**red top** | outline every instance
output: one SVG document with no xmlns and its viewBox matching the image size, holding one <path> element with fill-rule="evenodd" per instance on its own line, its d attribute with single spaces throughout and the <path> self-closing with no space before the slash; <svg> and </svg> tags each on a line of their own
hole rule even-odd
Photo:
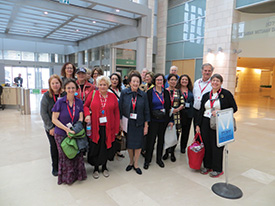
<svg viewBox="0 0 275 206">
<path fill-rule="evenodd" d="M 120 116 L 118 102 L 116 97 L 113 93 L 109 92 L 108 93 L 108 99 L 107 99 L 105 108 L 104 113 L 104 117 L 105 115 L 107 119 L 106 128 L 106 143 L 107 149 L 111 148 L 112 144 L 115 140 L 115 136 L 119 131 L 120 120 Z M 97 144 L 100 137 L 99 134 L 99 124 L 100 126 L 99 118 L 102 117 L 101 108 L 101 104 L 100 100 L 99 91 L 96 91 L 92 102 L 91 103 L 93 91 L 90 93 L 86 100 L 84 104 L 84 116 L 90 115 L 90 108 L 92 113 L 91 118 L 92 130 L 92 134 L 91 138 L 93 142 Z"/>
<path fill-rule="evenodd" d="M 95 86 L 88 82 L 87 80 L 85 81 L 83 90 L 84 92 L 81 91 L 81 88 L 79 84 L 79 81 L 78 80 L 76 81 L 79 86 L 79 88 L 76 92 L 79 94 L 75 97 L 77 97 L 83 101 L 84 103 L 90 93 L 95 89 Z"/>
</svg>

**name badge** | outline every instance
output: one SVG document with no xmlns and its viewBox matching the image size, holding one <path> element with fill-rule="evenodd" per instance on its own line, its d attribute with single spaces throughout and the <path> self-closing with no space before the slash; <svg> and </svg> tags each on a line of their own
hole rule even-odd
<svg viewBox="0 0 275 206">
<path fill-rule="evenodd" d="M 209 118 L 211 116 L 211 112 L 209 111 L 207 111 L 206 114 Z"/>
<path fill-rule="evenodd" d="M 62 98 L 63 97 L 59 97 L 57 98 L 58 100 Z"/>
<path fill-rule="evenodd" d="M 190 103 L 187 103 L 186 101 L 185 106 L 186 108 L 190 108 Z"/>
<path fill-rule="evenodd" d="M 100 123 L 106 123 L 107 121 L 107 117 L 100 117 L 99 119 Z"/>
<path fill-rule="evenodd" d="M 130 119 L 137 119 L 137 114 L 135 113 L 130 113 Z"/>
<path fill-rule="evenodd" d="M 70 122 L 65 125 L 70 129 L 72 128 L 72 124 Z"/>
<path fill-rule="evenodd" d="M 202 98 L 199 96 L 196 98 L 199 100 Z"/>
<path fill-rule="evenodd" d="M 164 114 L 165 113 L 165 109 L 160 109 L 160 112 L 161 110 Z"/>
</svg>

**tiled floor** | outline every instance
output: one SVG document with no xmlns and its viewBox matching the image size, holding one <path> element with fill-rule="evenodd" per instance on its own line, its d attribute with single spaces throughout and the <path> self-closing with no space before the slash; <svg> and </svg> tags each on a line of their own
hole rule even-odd
<svg viewBox="0 0 275 206">
<path fill-rule="evenodd" d="M 22 116 L 17 110 L 9 109 L 0 112 L 0 153 L 1 157 L 0 164 L 0 205 L 74 205 L 120 205 L 124 206 L 137 205 L 209 205 L 213 206 L 218 205 L 238 206 L 249 205 L 259 206 L 268 205 L 275 205 L 275 101 L 265 97 L 248 94 L 236 96 L 239 108 L 236 117 L 238 129 L 235 135 L 236 142 L 229 144 L 229 166 L 228 170 L 229 182 L 239 187 L 243 193 L 243 198 L 236 200 L 225 199 L 216 195 L 211 191 L 211 187 L 215 182 L 225 182 L 225 175 L 215 179 L 200 174 L 188 168 L 186 155 L 179 154 L 179 149 L 176 150 L 177 161 L 173 163 L 169 160 L 165 161 L 165 169 L 161 169 L 153 162 L 148 171 L 143 170 L 143 175 L 139 176 L 134 171 L 126 172 L 125 169 L 128 163 L 128 158 L 109 162 L 110 178 L 105 178 L 101 175 L 98 180 L 93 179 L 92 174 L 93 168 L 87 164 L 88 180 L 81 182 L 76 182 L 72 185 L 57 185 L 57 179 L 51 175 L 49 148 L 48 141 L 43 128 L 41 119 L 37 111 L 39 107 L 35 107 L 35 102 L 32 101 L 32 115 Z M 140 158 L 140 167 L 144 159 Z"/>
</svg>

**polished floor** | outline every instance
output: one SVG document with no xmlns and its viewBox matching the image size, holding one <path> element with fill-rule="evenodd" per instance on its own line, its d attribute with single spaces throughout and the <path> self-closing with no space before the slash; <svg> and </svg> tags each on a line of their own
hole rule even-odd
<svg viewBox="0 0 275 206">
<path fill-rule="evenodd" d="M 121 159 L 108 163 L 110 178 L 105 178 L 101 173 L 99 179 L 95 180 L 92 176 L 93 169 L 90 165 L 86 164 L 88 176 L 87 180 L 80 182 L 76 182 L 72 185 L 57 185 L 57 178 L 51 175 L 49 146 L 38 111 L 39 97 L 32 99 L 32 115 L 20 115 L 19 111 L 8 108 L 0 112 L 0 156 L 0 205 L 30 206 L 35 205 L 41 206 L 46 205 L 120 205 L 124 206 L 139 205 L 164 205 L 189 205 L 193 206 L 201 205 L 256 206 L 275 205 L 275 101 L 260 94 L 244 94 L 236 96 L 239 108 L 235 116 L 237 121 L 238 130 L 235 134 L 236 141 L 229 145 L 229 158 L 228 175 L 229 183 L 237 186 L 243 191 L 243 197 L 236 200 L 222 198 L 213 193 L 211 189 L 212 185 L 218 182 L 225 182 L 225 175 L 215 179 L 192 170 L 188 168 L 186 154 L 180 154 L 178 147 L 176 151 L 177 162 L 173 163 L 169 160 L 165 160 L 165 168 L 160 168 L 153 162 L 147 171 L 143 170 L 143 174 L 139 176 L 134 171 L 126 172 L 125 169 L 128 164 L 127 153 L 125 159 Z M 140 158 L 140 167 L 144 159 Z"/>
</svg>

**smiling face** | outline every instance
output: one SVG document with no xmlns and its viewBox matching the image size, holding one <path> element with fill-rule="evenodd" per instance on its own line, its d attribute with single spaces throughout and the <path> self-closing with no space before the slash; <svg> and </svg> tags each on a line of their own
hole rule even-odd
<svg viewBox="0 0 275 206">
<path fill-rule="evenodd" d="M 221 80 L 215 77 L 211 80 L 211 85 L 213 89 L 213 90 L 218 91 L 221 87 L 222 84 Z"/>
<path fill-rule="evenodd" d="M 50 86 L 54 93 L 57 94 L 59 93 L 61 86 L 60 82 L 57 80 L 59 79 L 53 78 L 50 83 Z"/>
<path fill-rule="evenodd" d="M 93 74 L 93 79 L 96 79 L 97 78 L 99 74 L 98 71 L 95 70 Z"/>
<path fill-rule="evenodd" d="M 177 83 L 177 78 L 173 76 L 168 80 L 169 85 L 171 88 L 175 88 L 175 87 Z"/>
<path fill-rule="evenodd" d="M 73 74 L 73 68 L 72 64 L 68 64 L 67 66 L 66 64 L 65 72 L 66 76 L 72 76 Z"/>
<path fill-rule="evenodd" d="M 130 84 L 129 82 L 132 91 L 137 91 L 140 85 L 140 79 L 138 77 L 134 76 L 131 78 Z"/>
<path fill-rule="evenodd" d="M 162 76 L 158 76 L 155 80 L 155 83 L 157 87 L 162 87 L 164 83 L 164 80 Z"/>
<path fill-rule="evenodd" d="M 104 81 L 106 80 L 100 80 L 102 81 L 98 82 L 98 88 L 99 92 L 105 94 L 106 93 L 108 89 L 108 84 Z"/>
<path fill-rule="evenodd" d="M 152 78 L 150 74 L 147 74 L 145 77 L 145 82 L 147 83 L 151 83 L 152 82 Z"/>
<path fill-rule="evenodd" d="M 182 77 L 180 82 L 181 86 L 187 87 L 188 83 L 189 83 L 188 78 L 185 76 Z"/>
<path fill-rule="evenodd" d="M 110 81 L 111 79 L 111 85 L 113 88 L 117 88 L 119 81 L 118 77 L 116 75 L 112 75 Z"/>
<path fill-rule="evenodd" d="M 76 85 L 72 82 L 68 83 L 65 87 L 65 91 L 66 91 L 68 96 L 74 96 L 74 95 L 76 91 Z"/>
<path fill-rule="evenodd" d="M 213 71 L 211 67 L 212 66 L 204 66 L 202 70 L 202 77 L 203 81 L 207 81 L 212 75 Z"/>
<path fill-rule="evenodd" d="M 170 68 L 170 74 L 177 74 L 177 67 L 174 66 Z"/>
<path fill-rule="evenodd" d="M 86 74 L 82 72 L 78 72 L 77 74 L 77 78 L 79 82 L 87 81 L 86 80 Z"/>
</svg>

